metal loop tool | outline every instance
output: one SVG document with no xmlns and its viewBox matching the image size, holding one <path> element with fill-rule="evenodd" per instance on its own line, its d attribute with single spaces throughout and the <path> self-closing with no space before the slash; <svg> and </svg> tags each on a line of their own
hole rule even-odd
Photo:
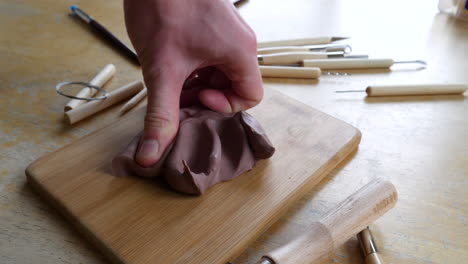
<svg viewBox="0 0 468 264">
<path fill-rule="evenodd" d="M 107 98 L 109 94 L 106 90 L 100 87 L 87 82 L 67 81 L 59 83 L 56 85 L 56 89 L 57 93 L 63 96 L 74 99 L 81 100 L 90 101 L 103 100 Z M 89 88 L 98 90 L 98 91 L 103 93 L 103 95 L 96 97 L 81 97 L 65 94 L 65 93 L 61 91 L 61 88 L 70 85 L 80 85 Z"/>
</svg>

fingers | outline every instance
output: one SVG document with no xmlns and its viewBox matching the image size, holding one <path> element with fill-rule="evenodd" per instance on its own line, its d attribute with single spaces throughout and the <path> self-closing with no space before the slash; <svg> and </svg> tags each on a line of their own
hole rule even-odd
<svg viewBox="0 0 468 264">
<path fill-rule="evenodd" d="M 148 87 L 148 99 L 147 110 L 144 122 L 144 133 L 135 157 L 136 162 L 144 167 L 148 167 L 154 164 L 159 160 L 166 149 L 169 146 L 177 132 L 179 121 L 179 103 L 181 90 L 186 77 L 182 72 L 168 66 L 163 67 L 159 66 L 157 69 L 153 69 L 144 73 L 145 81 Z"/>
<path fill-rule="evenodd" d="M 207 107 L 215 111 L 230 112 L 236 112 L 250 108 L 258 104 L 263 97 L 263 88 L 261 75 L 258 67 L 258 63 L 256 55 L 256 44 L 255 37 L 247 33 L 249 39 L 242 47 L 237 49 L 229 54 L 221 65 L 217 66 L 225 75 L 230 81 L 230 89 L 221 90 L 209 89 L 200 91 L 199 96 L 199 100 Z M 216 77 L 220 80 L 223 78 Z"/>
</svg>

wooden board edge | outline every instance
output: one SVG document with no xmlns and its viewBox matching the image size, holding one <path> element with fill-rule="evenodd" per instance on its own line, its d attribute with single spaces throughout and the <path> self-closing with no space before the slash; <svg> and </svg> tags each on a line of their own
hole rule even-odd
<svg viewBox="0 0 468 264">
<path fill-rule="evenodd" d="M 50 204 L 54 209 L 68 221 L 71 226 L 88 241 L 98 250 L 99 254 L 103 255 L 106 259 L 115 264 L 125 264 L 105 243 L 96 238 L 90 230 L 81 222 L 54 197 L 44 189 L 41 185 L 36 179 L 34 175 L 30 170 L 30 166 L 29 165 L 25 172 L 28 183 L 32 188 L 45 202 Z"/>
</svg>

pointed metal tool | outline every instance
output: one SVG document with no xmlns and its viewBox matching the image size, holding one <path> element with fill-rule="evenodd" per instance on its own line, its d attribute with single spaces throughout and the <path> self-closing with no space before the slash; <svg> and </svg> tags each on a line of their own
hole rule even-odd
<svg viewBox="0 0 468 264">
<path fill-rule="evenodd" d="M 334 91 L 337 93 L 347 93 L 362 92 L 366 92 L 368 97 L 393 96 L 399 96 L 432 95 L 462 95 L 468 88 L 468 84 L 410 84 L 412 85 L 404 84 L 398 85 L 375 85 L 369 86 L 364 90 L 348 90 Z"/>
<path fill-rule="evenodd" d="M 373 58 L 366 59 L 356 58 L 352 58 L 350 59 L 307 59 L 302 62 L 305 67 L 318 67 L 322 69 L 360 69 L 383 68 L 389 68 L 395 64 L 410 64 L 408 63 L 420 64 L 426 67 L 427 63 L 422 60 L 398 61 L 388 58 L 379 59 Z"/>
<path fill-rule="evenodd" d="M 282 40 L 259 42 L 257 46 L 259 48 L 273 47 L 286 46 L 298 46 L 313 45 L 328 44 L 335 41 L 347 39 L 350 37 L 341 37 L 331 36 L 329 37 L 324 37 L 304 38 L 294 39 Z"/>
</svg>

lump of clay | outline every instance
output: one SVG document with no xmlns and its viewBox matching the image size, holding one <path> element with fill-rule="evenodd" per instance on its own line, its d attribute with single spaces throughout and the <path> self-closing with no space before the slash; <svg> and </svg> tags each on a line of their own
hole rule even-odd
<svg viewBox="0 0 468 264">
<path fill-rule="evenodd" d="M 151 167 L 145 168 L 138 165 L 134 160 L 141 134 L 137 135 L 125 150 L 114 158 L 112 162 L 113 173 L 117 176 L 127 176 L 134 175 L 144 177 L 155 177 L 159 175 L 174 189 L 181 192 L 191 194 L 201 194 L 212 185 L 224 181 L 230 180 L 253 168 L 259 159 L 266 159 L 272 156 L 275 150 L 259 123 L 250 115 L 245 112 L 230 114 L 221 113 L 199 108 L 186 108 L 181 110 L 179 131 L 172 145 L 166 152 L 161 160 Z"/>
</svg>

